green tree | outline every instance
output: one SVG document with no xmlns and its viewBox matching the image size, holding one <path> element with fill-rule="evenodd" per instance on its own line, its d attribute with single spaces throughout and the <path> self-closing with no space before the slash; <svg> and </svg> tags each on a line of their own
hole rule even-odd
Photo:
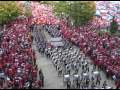
<svg viewBox="0 0 120 90">
<path fill-rule="evenodd" d="M 60 1 L 54 5 L 54 10 L 56 14 L 56 15 L 61 16 L 63 13 L 65 17 L 66 16 L 69 16 L 71 20 L 72 20 L 74 25 L 77 26 L 86 24 L 88 21 L 92 19 L 96 11 L 96 5 L 94 1 Z"/>
<path fill-rule="evenodd" d="M 18 17 L 20 13 L 20 11 L 16 3 L 16 1 L 0 1 L 0 24 L 2 25 L 9 22 L 10 21 L 16 19 L 16 17 Z"/>
<path fill-rule="evenodd" d="M 61 1 L 57 2 L 54 6 L 54 11 L 57 16 L 61 17 L 65 17 L 69 15 L 70 9 L 69 3 L 66 2 L 68 1 Z"/>
<path fill-rule="evenodd" d="M 111 35 L 115 34 L 118 30 L 118 23 L 115 19 L 115 17 L 113 17 L 112 22 L 110 24 L 110 31 Z"/>
<path fill-rule="evenodd" d="M 40 1 L 40 4 L 47 4 L 51 5 L 52 3 L 52 1 Z"/>
</svg>

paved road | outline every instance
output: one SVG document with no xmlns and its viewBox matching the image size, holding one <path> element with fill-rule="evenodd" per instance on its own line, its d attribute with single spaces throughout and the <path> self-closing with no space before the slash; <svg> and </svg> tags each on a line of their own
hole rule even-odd
<svg viewBox="0 0 120 90">
<path fill-rule="evenodd" d="M 38 67 L 42 69 L 45 79 L 45 85 L 44 89 L 64 89 L 65 88 L 63 84 L 63 78 L 61 77 L 56 76 L 58 75 L 57 72 L 54 67 L 51 61 L 52 60 L 50 60 L 47 58 L 45 57 L 47 56 L 41 55 L 40 54 L 37 50 L 35 45 L 33 45 L 33 49 L 34 48 L 36 52 L 37 62 Z M 105 80 L 107 80 L 108 84 L 108 86 L 113 86 L 111 87 L 115 88 L 114 82 L 110 79 L 107 79 L 107 78 L 104 72 L 102 71 L 100 71 L 102 78 L 102 82 Z M 51 37 L 47 34 L 49 33 L 43 32 L 45 35 L 48 41 L 50 38 Z M 90 67 L 90 71 L 91 69 L 93 66 L 94 65 L 90 64 L 89 69 Z M 91 61 L 88 57 L 88 61 L 91 63 Z M 75 49 L 77 49 L 79 48 L 74 46 Z M 81 72 L 81 69 L 78 71 Z"/>
<path fill-rule="evenodd" d="M 37 59 L 36 63 L 37 63 L 39 69 L 42 69 L 45 79 L 44 86 L 43 90 L 44 89 L 64 89 L 63 83 L 63 79 L 58 77 L 57 71 L 56 70 L 52 64 L 51 60 L 50 60 L 43 55 L 42 55 L 38 52 L 34 41 L 33 43 L 33 49 L 35 50 Z"/>
</svg>

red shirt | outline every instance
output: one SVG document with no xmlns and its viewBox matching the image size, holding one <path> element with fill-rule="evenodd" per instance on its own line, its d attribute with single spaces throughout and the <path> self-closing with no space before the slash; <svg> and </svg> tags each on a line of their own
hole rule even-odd
<svg viewBox="0 0 120 90">
<path fill-rule="evenodd" d="M 32 72 L 32 76 L 35 77 L 37 77 L 37 70 L 33 70 Z"/>
<path fill-rule="evenodd" d="M 13 75 L 13 71 L 10 67 L 10 69 L 8 69 L 8 73 L 10 76 Z"/>
<path fill-rule="evenodd" d="M 42 84 L 42 80 L 38 80 L 37 82 L 40 88 L 41 88 Z"/>
<path fill-rule="evenodd" d="M 0 64 L 0 68 L 1 70 L 3 66 L 1 62 Z"/>
</svg>

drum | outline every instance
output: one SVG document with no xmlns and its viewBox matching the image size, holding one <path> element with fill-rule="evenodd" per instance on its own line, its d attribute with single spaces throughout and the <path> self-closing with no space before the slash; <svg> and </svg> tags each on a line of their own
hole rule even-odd
<svg viewBox="0 0 120 90">
<path fill-rule="evenodd" d="M 63 80 L 65 87 L 67 83 L 68 82 L 70 81 L 70 75 L 64 75 L 64 78 Z"/>
<path fill-rule="evenodd" d="M 64 82 L 66 82 L 70 80 L 70 75 L 64 75 Z"/>
<path fill-rule="evenodd" d="M 105 90 L 106 89 L 112 89 L 112 87 L 106 86 Z"/>
<path fill-rule="evenodd" d="M 99 76 L 100 75 L 99 71 L 94 71 L 93 74 L 95 77 Z"/>
<path fill-rule="evenodd" d="M 83 77 L 84 79 L 88 79 L 89 77 L 90 76 L 86 73 L 83 73 Z"/>
<path fill-rule="evenodd" d="M 79 79 L 79 74 L 78 76 L 77 74 L 73 76 L 73 81 L 75 81 Z"/>
</svg>

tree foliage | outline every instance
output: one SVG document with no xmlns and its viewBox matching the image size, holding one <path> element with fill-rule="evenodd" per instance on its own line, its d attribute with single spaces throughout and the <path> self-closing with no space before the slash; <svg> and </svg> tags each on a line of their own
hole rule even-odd
<svg viewBox="0 0 120 90">
<path fill-rule="evenodd" d="M 110 24 L 110 32 L 111 34 L 115 34 L 118 30 L 118 23 L 115 19 L 115 17 L 113 17 L 112 22 Z"/>
<path fill-rule="evenodd" d="M 18 17 L 20 13 L 19 7 L 17 6 L 16 1 L 0 1 L 0 23 L 1 25 L 5 23 L 7 23 L 12 20 L 16 19 L 16 17 Z"/>
<path fill-rule="evenodd" d="M 40 1 L 40 4 L 48 4 L 52 5 L 54 1 Z"/>
<path fill-rule="evenodd" d="M 70 11 L 69 3 L 66 2 L 68 1 L 60 1 L 54 5 L 54 11 L 56 15 L 61 17 L 61 15 L 65 16 L 69 16 L 68 15 Z"/>
<path fill-rule="evenodd" d="M 70 12 L 70 16 L 74 19 L 74 23 L 76 26 L 80 25 L 84 25 L 85 24 L 90 20 L 92 19 L 94 15 L 96 10 L 95 5 L 96 4 L 92 1 L 76 1 L 78 2 L 74 2 L 71 6 L 71 11 L 73 12 Z"/>
<path fill-rule="evenodd" d="M 63 13 L 65 17 L 66 16 L 67 16 L 71 18 L 71 20 L 73 20 L 75 26 L 84 25 L 85 24 L 90 20 L 91 20 L 94 15 L 96 11 L 96 5 L 94 1 L 60 1 L 54 5 L 54 10 L 56 14 L 56 15 L 61 16 Z"/>
</svg>

